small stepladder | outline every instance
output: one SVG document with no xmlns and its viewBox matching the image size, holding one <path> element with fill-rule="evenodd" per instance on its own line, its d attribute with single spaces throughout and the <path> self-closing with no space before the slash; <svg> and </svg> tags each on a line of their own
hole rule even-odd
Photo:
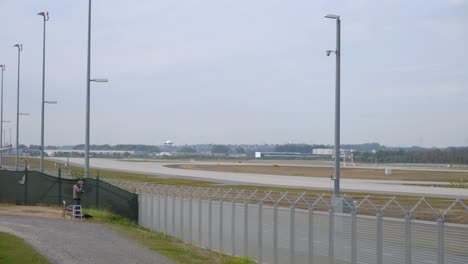
<svg viewBox="0 0 468 264">
<path fill-rule="evenodd" d="M 81 205 L 72 205 L 73 209 L 72 207 L 73 212 L 72 217 L 74 219 L 83 219 L 82 209 Z"/>
<path fill-rule="evenodd" d="M 72 205 L 66 206 L 66 202 L 64 199 L 63 204 L 63 212 L 62 216 L 65 218 L 67 217 L 65 216 L 70 216 L 70 218 L 75 219 L 83 219 L 82 209 L 81 205 Z"/>
</svg>

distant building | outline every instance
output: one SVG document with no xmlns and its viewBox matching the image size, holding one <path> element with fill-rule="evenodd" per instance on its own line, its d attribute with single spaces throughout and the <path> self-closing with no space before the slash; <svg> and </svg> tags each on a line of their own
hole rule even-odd
<svg viewBox="0 0 468 264">
<path fill-rule="evenodd" d="M 317 155 L 329 155 L 329 156 L 333 155 L 333 151 L 335 150 L 331 149 L 313 149 L 312 152 L 312 154 Z"/>
<path fill-rule="evenodd" d="M 260 158 L 288 158 L 292 157 L 307 158 L 315 158 L 319 157 L 319 155 L 315 155 L 311 153 L 312 154 L 307 153 L 291 152 L 255 152 L 255 158 L 259 159 Z"/>
</svg>

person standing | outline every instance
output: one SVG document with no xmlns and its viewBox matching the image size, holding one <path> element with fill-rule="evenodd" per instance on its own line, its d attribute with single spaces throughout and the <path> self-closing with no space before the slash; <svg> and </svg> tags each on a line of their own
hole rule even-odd
<svg viewBox="0 0 468 264">
<path fill-rule="evenodd" d="M 82 182 L 81 180 L 76 183 L 78 184 L 73 185 L 73 194 L 74 204 L 77 205 L 81 205 L 81 194 L 84 192 L 83 187 L 83 180 Z"/>
</svg>

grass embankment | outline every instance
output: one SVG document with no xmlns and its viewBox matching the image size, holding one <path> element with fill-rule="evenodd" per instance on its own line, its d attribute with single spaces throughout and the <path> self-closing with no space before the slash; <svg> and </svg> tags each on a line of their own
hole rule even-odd
<svg viewBox="0 0 468 264">
<path fill-rule="evenodd" d="M 127 219 L 103 210 L 88 209 L 83 212 L 93 216 L 93 221 L 106 225 L 116 230 L 126 237 L 142 244 L 148 248 L 180 263 L 191 263 L 198 264 L 196 263 L 231 264 L 253 264 L 253 261 L 243 258 L 233 257 L 219 253 L 189 245 L 175 238 L 156 232 L 152 232 L 147 229 L 141 227 Z"/>
<path fill-rule="evenodd" d="M 406 170 L 396 169 L 392 169 L 392 175 L 385 175 L 383 169 L 365 168 L 358 168 L 345 167 L 340 169 L 342 178 L 357 179 L 388 180 L 423 181 L 446 182 L 453 182 L 468 181 L 468 172 L 445 171 L 414 169 Z M 173 165 L 166 165 L 166 167 L 173 168 L 210 171 L 244 173 L 265 174 L 278 175 L 295 176 L 318 177 L 330 177 L 333 168 L 324 166 L 320 167 L 295 166 L 261 165 L 213 165 L 191 164 L 175 164 Z"/>
<path fill-rule="evenodd" d="M 22 239 L 12 235 L 6 233 L 0 232 L 0 264 L 16 264 L 20 263 L 37 264 L 49 264 L 50 262 L 45 258 L 39 254 L 29 245 Z"/>
</svg>

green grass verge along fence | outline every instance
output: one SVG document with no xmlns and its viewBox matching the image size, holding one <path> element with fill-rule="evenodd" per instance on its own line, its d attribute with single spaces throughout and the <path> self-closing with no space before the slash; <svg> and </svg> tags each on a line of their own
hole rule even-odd
<svg viewBox="0 0 468 264">
<path fill-rule="evenodd" d="M 0 202 L 28 205 L 44 204 L 47 205 L 62 205 L 62 201 L 66 201 L 67 205 L 73 204 L 73 185 L 79 180 L 75 179 L 66 179 L 59 177 L 52 176 L 35 171 L 16 171 L 0 170 Z M 129 192 L 120 188 L 98 179 L 89 178 L 87 179 L 82 179 L 84 183 L 84 192 L 81 198 L 81 203 L 84 208 L 98 208 L 105 209 L 134 221 L 138 221 L 138 198 L 137 194 Z"/>
</svg>

